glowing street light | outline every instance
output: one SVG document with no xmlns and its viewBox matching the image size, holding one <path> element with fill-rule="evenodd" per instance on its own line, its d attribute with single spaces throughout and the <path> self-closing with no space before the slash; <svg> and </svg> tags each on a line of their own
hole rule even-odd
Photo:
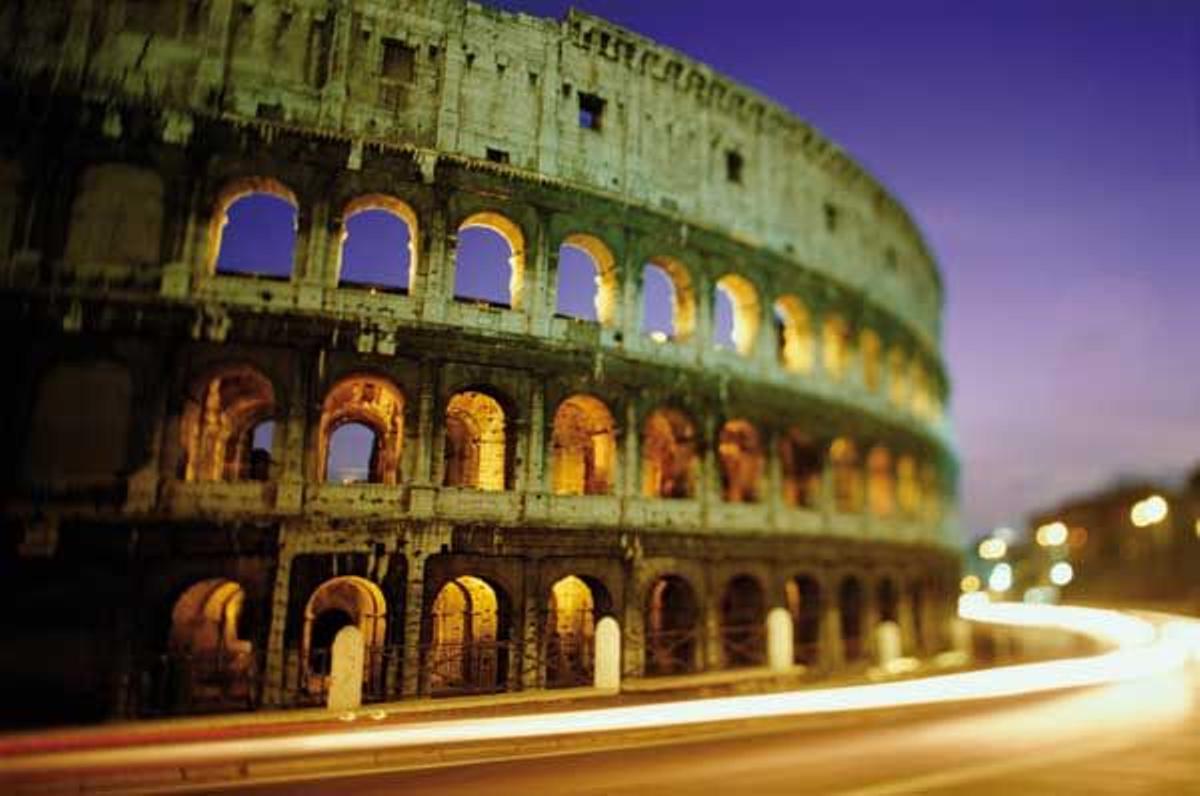
<svg viewBox="0 0 1200 796">
<path fill-rule="evenodd" d="M 1072 565 L 1068 562 L 1064 561 L 1059 561 L 1050 568 L 1049 577 L 1051 583 L 1057 586 L 1065 586 L 1073 580 L 1074 573 Z"/>
<path fill-rule="evenodd" d="M 1007 551 L 1007 544 L 1003 539 L 990 537 L 981 541 L 978 547 L 978 552 L 980 557 L 985 560 L 997 560 L 1003 558 Z"/>
<path fill-rule="evenodd" d="M 961 591 L 966 594 L 977 592 L 981 587 L 981 582 L 978 576 L 972 574 L 962 577 L 960 584 Z"/>
<path fill-rule="evenodd" d="M 1134 504 L 1130 512 L 1130 518 L 1135 527 L 1142 528 L 1158 523 L 1165 519 L 1169 511 L 1168 503 L 1162 496 L 1156 494 L 1148 497 Z"/>
<path fill-rule="evenodd" d="M 1045 547 L 1059 546 L 1065 543 L 1068 537 L 1068 528 L 1063 522 L 1053 522 L 1039 527 L 1036 532 L 1036 540 L 1039 545 Z"/>
<path fill-rule="evenodd" d="M 1006 592 L 1012 586 L 1013 578 L 1013 573 L 1011 565 L 1003 562 L 996 565 L 992 570 L 989 576 L 988 583 L 989 590 L 996 592 Z"/>
</svg>

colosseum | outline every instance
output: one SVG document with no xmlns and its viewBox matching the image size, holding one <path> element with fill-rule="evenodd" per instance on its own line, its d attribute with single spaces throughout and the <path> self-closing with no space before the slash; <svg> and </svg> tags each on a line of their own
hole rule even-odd
<svg viewBox="0 0 1200 796">
<path fill-rule="evenodd" d="M 616 620 L 624 683 L 765 667 L 768 613 L 788 612 L 794 672 L 811 679 L 868 667 L 876 625 L 894 622 L 907 655 L 929 655 L 945 647 L 958 579 L 957 469 L 940 348 L 941 281 L 932 255 L 902 205 L 844 152 L 780 106 L 669 48 L 583 12 L 552 21 L 455 0 L 60 0 L 0 8 L 0 88 L 10 120 L 0 133 L 0 293 L 10 369 L 1 416 L 6 627 L 2 696 L 11 707 L 36 702 L 38 720 L 71 721 L 324 704 L 334 635 L 348 625 L 362 631 L 366 702 L 590 685 L 597 623 Z"/>
</svg>

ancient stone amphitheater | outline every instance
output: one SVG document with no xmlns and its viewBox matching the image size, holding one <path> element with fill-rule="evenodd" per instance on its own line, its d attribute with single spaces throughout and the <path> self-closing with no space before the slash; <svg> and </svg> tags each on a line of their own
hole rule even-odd
<svg viewBox="0 0 1200 796">
<path fill-rule="evenodd" d="M 674 51 L 585 13 L 554 20 L 504 13 L 458 0 L 122 0 L 4 4 L 0 12 L 0 83 L 8 120 L 0 134 L 0 293 L 10 372 L 3 416 L 6 634 L 5 698 L 73 719 L 322 704 L 328 687 L 331 639 L 346 625 L 362 630 L 367 701 L 591 684 L 596 622 L 610 616 L 619 623 L 625 681 L 736 669 L 747 678 L 766 663 L 766 614 L 788 610 L 797 672 L 816 677 L 869 664 L 876 625 L 894 621 L 910 655 L 941 650 L 957 586 L 956 457 L 943 409 L 949 386 L 939 351 L 942 287 L 933 258 L 904 208 L 848 155 L 778 105 Z"/>
</svg>

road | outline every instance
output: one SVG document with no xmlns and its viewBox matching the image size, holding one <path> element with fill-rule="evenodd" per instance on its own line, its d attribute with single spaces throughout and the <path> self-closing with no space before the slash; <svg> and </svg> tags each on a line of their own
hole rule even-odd
<svg viewBox="0 0 1200 796">
<path fill-rule="evenodd" d="M 776 723 L 766 734 L 688 742 L 682 730 L 679 743 L 599 752 L 263 786 L 246 790 L 254 795 L 310 793 L 485 795 L 524 794 L 851 794 L 859 796 L 894 794 L 1089 794 L 1161 794 L 1165 796 L 1200 794 L 1200 669 L 1195 666 L 1172 675 L 1022 699 L 952 705 L 874 717 L 829 718 L 816 730 L 810 721 L 802 729 Z"/>
</svg>

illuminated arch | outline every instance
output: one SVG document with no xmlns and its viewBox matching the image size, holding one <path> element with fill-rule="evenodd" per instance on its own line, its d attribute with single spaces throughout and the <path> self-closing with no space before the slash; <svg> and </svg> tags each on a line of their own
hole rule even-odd
<svg viewBox="0 0 1200 796">
<path fill-rule="evenodd" d="M 882 384 L 881 342 L 877 333 L 871 329 L 865 329 L 860 334 L 859 343 L 864 387 L 870 392 L 878 392 Z"/>
<path fill-rule="evenodd" d="M 173 655 L 198 656 L 209 654 L 226 654 L 235 655 L 249 653 L 252 643 L 239 637 L 241 619 L 246 595 L 240 584 L 225 578 L 212 578 L 193 584 L 179 597 L 172 610 L 168 650 Z"/>
<path fill-rule="evenodd" d="M 446 436 L 444 482 L 446 486 L 471 488 L 486 491 L 503 491 L 506 487 L 507 462 L 506 449 L 506 416 L 503 408 L 495 398 L 483 392 L 469 390 L 456 393 L 448 403 L 446 413 Z"/>
<path fill-rule="evenodd" d="M 253 473 L 254 431 L 257 426 L 273 417 L 276 411 L 274 391 L 271 382 L 256 369 L 248 365 L 229 365 L 212 372 L 194 383 L 187 397 L 181 419 L 181 439 L 184 455 L 181 477 L 187 481 L 230 481 L 248 478 Z"/>
<path fill-rule="evenodd" d="M 840 315 L 832 314 L 825 317 L 822 326 L 822 359 L 825 372 L 834 380 L 841 380 L 847 373 L 852 357 L 849 325 Z"/>
<path fill-rule="evenodd" d="M 228 183 L 218 194 L 210 222 L 208 234 L 208 258 L 206 272 L 210 274 L 221 272 L 257 274 L 280 277 L 290 276 L 292 270 L 296 237 L 296 215 L 299 203 L 294 193 L 279 181 L 266 177 L 246 177 Z M 252 240 L 260 240 L 266 234 L 279 234 L 291 242 L 286 263 L 255 264 L 226 262 L 222 254 L 232 235 L 247 237 Z M 230 212 L 235 206 L 255 195 L 271 197 L 286 203 L 292 207 L 291 229 L 265 230 L 259 224 L 230 227 Z"/>
<path fill-rule="evenodd" d="M 579 394 L 566 399 L 557 408 L 553 422 L 551 463 L 553 492 L 560 495 L 587 495 L 610 494 L 615 482 L 616 456 L 616 443 L 613 418 L 603 402 L 590 395 Z"/>
<path fill-rule="evenodd" d="M 811 575 L 801 575 L 787 581 L 785 585 L 785 597 L 788 609 L 793 621 L 794 641 L 794 662 L 810 666 L 819 661 L 822 606 L 820 583 Z"/>
<path fill-rule="evenodd" d="M 339 576 L 323 582 L 311 595 L 304 610 L 304 621 L 301 645 L 301 657 L 311 675 L 322 677 L 329 674 L 329 652 L 338 631 L 347 626 L 354 626 L 361 630 L 364 646 L 369 650 L 383 646 L 385 640 L 387 619 L 386 600 L 379 586 L 364 578 L 356 576 Z M 364 672 L 364 679 L 371 677 L 370 666 Z"/>
<path fill-rule="evenodd" d="M 779 334 L 778 351 L 779 359 L 786 371 L 797 373 L 810 373 L 814 365 L 814 343 L 811 318 L 807 309 L 800 299 L 792 295 L 787 295 L 779 298 L 774 305 Z"/>
<path fill-rule="evenodd" d="M 664 274 L 671 287 L 669 313 L 671 328 L 669 332 L 664 332 L 664 339 L 672 339 L 679 342 L 685 342 L 691 339 L 695 328 L 695 298 L 690 275 L 686 267 L 678 259 L 662 256 L 657 256 L 650 259 L 643 269 L 642 299 L 643 309 L 643 331 L 653 336 L 651 318 L 653 308 L 645 285 L 647 272 L 652 268 L 656 268 Z"/>
<path fill-rule="evenodd" d="M 508 245 L 508 255 L 506 265 L 509 273 L 508 286 L 508 305 L 513 309 L 520 309 L 523 305 L 524 295 L 525 239 L 520 227 L 510 219 L 496 212 L 486 211 L 471 215 L 458 226 L 459 233 L 473 229 L 484 229 L 496 234 Z M 456 251 L 455 274 L 455 288 L 454 295 L 459 298 L 472 299 L 478 298 L 465 291 L 466 285 L 463 281 L 469 267 L 489 267 L 493 265 L 489 263 L 472 264 L 463 262 L 461 244 Z"/>
<path fill-rule="evenodd" d="M 761 308 L 757 292 L 753 284 L 746 278 L 736 274 L 726 274 L 717 281 L 714 291 L 714 301 L 717 294 L 724 293 L 732 305 L 732 331 L 731 336 L 734 348 L 741 356 L 748 356 L 753 350 L 759 331 L 761 315 Z M 722 343 L 718 340 L 713 340 L 718 346 Z"/>
<path fill-rule="evenodd" d="M 341 233 L 337 249 L 336 273 L 340 284 L 375 286 L 391 289 L 411 290 L 417 270 L 418 232 L 418 220 L 415 212 L 408 204 L 397 198 L 388 195 L 375 193 L 361 196 L 350 201 L 343 210 L 341 218 Z M 352 226 L 354 221 L 363 219 L 363 214 L 377 214 L 395 224 L 404 225 L 407 243 L 403 251 L 387 254 L 400 257 L 399 261 L 380 271 L 385 278 L 371 279 L 357 273 L 361 265 L 356 262 L 347 263 L 346 252 L 353 233 Z M 385 233 L 395 234 L 395 230 L 384 229 Z M 347 270 L 356 272 L 348 275 Z M 389 273 L 393 278 L 386 278 Z"/>
<path fill-rule="evenodd" d="M 754 503 L 760 499 L 761 485 L 765 462 L 764 451 L 756 428 L 746 420 L 737 419 L 728 421 L 721 427 L 718 437 L 718 455 L 722 484 L 722 493 L 724 501 L 738 503 Z"/>
<path fill-rule="evenodd" d="M 853 441 L 843 436 L 834 440 L 830 447 L 830 459 L 832 471 L 834 505 L 836 510 L 843 513 L 856 513 L 862 509 L 862 473 L 860 468 L 858 451 Z"/>
<path fill-rule="evenodd" d="M 596 617 L 596 599 L 589 584 L 577 576 L 569 575 L 555 582 L 551 588 L 548 606 L 546 646 L 546 683 L 552 687 L 590 684 L 594 665 L 594 640 Z"/>
<path fill-rule="evenodd" d="M 726 666 L 731 667 L 761 665 L 765 659 L 765 630 L 766 602 L 761 583 L 752 576 L 743 574 L 733 577 L 727 584 L 721 600 L 721 637 L 723 658 Z"/>
<path fill-rule="evenodd" d="M 676 575 L 664 575 L 654 580 L 647 593 L 645 624 L 645 674 L 650 675 L 666 675 L 690 672 L 696 668 L 699 648 L 699 634 L 697 628 L 700 614 L 694 590 L 685 579 Z"/>
<path fill-rule="evenodd" d="M 426 660 L 431 691 L 435 693 L 474 693 L 498 690 L 505 683 L 506 663 L 502 646 L 506 630 L 502 614 L 501 596 L 489 582 L 473 575 L 462 575 L 446 583 L 440 588 L 432 607 L 430 634 L 431 642 Z"/>
<path fill-rule="evenodd" d="M 562 248 L 572 248 L 583 252 L 591 262 L 594 272 L 594 307 L 596 320 L 604 327 L 616 326 L 618 308 L 620 303 L 615 260 L 611 250 L 595 236 L 575 232 L 565 238 L 560 249 L 560 262 L 562 257 Z M 558 295 L 558 308 L 562 313 L 562 278 L 560 265 L 560 277 Z"/>
<path fill-rule="evenodd" d="M 694 495 L 698 463 L 694 426 L 689 418 L 682 412 L 673 408 L 661 408 L 649 414 L 644 425 L 642 439 L 642 467 L 643 495 L 647 497 L 670 498 L 689 498 Z"/>
<path fill-rule="evenodd" d="M 867 458 L 867 500 L 870 512 L 876 516 L 887 517 L 893 514 L 895 507 L 895 475 L 892 468 L 892 456 L 885 446 L 875 446 L 869 452 Z"/>
<path fill-rule="evenodd" d="M 815 508 L 818 504 L 821 492 L 825 457 L 823 447 L 799 429 L 791 428 L 779 437 L 779 448 L 782 482 L 782 495 L 785 504 L 791 507 Z"/>
<path fill-rule="evenodd" d="M 368 479 L 371 483 L 397 484 L 403 434 L 404 410 L 404 396 L 389 379 L 367 374 L 359 374 L 343 378 L 331 388 L 324 401 L 318 435 L 318 481 L 325 481 L 329 474 L 328 469 L 331 437 L 343 425 L 355 423 L 361 424 L 375 432 L 374 448 L 370 453 Z"/>
</svg>

